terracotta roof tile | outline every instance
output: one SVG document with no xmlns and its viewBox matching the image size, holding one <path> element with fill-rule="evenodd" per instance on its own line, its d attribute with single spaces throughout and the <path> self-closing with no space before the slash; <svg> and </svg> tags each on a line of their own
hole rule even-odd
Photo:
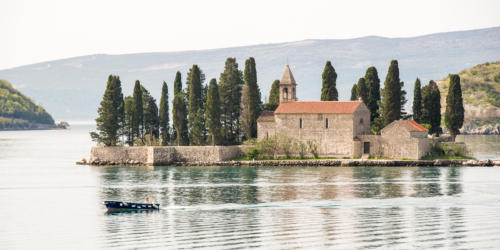
<svg viewBox="0 0 500 250">
<path fill-rule="evenodd" d="M 362 102 L 360 101 L 295 101 L 293 102 L 282 102 L 279 106 L 274 113 L 277 114 L 306 114 L 304 113 L 313 114 L 351 114 L 355 112 L 355 111 Z"/>
<path fill-rule="evenodd" d="M 408 125 L 410 125 L 413 130 L 410 131 L 426 132 L 427 132 L 427 129 L 423 127 L 423 126 L 416 122 L 412 120 L 410 121 L 406 121 Z"/>
</svg>

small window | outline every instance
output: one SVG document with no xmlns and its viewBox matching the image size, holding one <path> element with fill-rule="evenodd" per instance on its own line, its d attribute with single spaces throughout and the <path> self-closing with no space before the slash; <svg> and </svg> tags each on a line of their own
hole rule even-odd
<svg viewBox="0 0 500 250">
<path fill-rule="evenodd" d="M 360 124 L 363 124 L 363 119 L 361 117 L 360 122 Z"/>
<path fill-rule="evenodd" d="M 299 118 L 299 128 L 302 128 L 303 127 L 302 122 L 302 118 Z"/>
<path fill-rule="evenodd" d="M 328 128 L 329 128 L 328 118 L 326 118 L 325 121 L 325 127 Z"/>
</svg>

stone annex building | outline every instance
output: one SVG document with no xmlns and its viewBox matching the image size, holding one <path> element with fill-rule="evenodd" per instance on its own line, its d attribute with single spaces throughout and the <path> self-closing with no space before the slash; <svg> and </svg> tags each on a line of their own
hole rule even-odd
<svg viewBox="0 0 500 250">
<path fill-rule="evenodd" d="M 258 125 L 258 141 L 270 136 L 282 134 L 292 137 L 305 143 L 310 140 L 317 144 L 320 157 L 346 157 L 350 158 L 369 157 L 400 159 L 404 158 L 411 159 L 419 159 L 423 156 L 429 154 L 431 139 L 428 139 L 427 130 L 416 122 L 404 120 L 395 121 L 381 130 L 381 135 L 370 135 L 370 111 L 362 101 L 298 101 L 296 95 L 297 84 L 288 65 L 286 65 L 284 73 L 280 82 L 280 104 L 274 112 L 270 111 L 263 112 L 257 121 Z"/>
</svg>

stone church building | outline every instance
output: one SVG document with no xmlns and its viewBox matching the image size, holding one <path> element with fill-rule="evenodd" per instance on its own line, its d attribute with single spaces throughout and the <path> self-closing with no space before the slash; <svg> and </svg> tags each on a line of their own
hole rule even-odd
<svg viewBox="0 0 500 250">
<path fill-rule="evenodd" d="M 430 146 L 430 139 L 427 139 L 427 130 L 413 121 L 395 121 L 384 128 L 380 135 L 370 135 L 370 111 L 362 101 L 298 101 L 296 95 L 297 84 L 290 69 L 289 65 L 286 65 L 284 73 L 280 82 L 280 104 L 275 111 L 264 111 L 258 119 L 258 141 L 273 135 L 283 134 L 304 142 L 311 141 L 317 145 L 320 157 L 338 157 L 357 158 L 363 156 L 390 158 L 401 158 L 418 159 L 428 153 Z"/>
</svg>

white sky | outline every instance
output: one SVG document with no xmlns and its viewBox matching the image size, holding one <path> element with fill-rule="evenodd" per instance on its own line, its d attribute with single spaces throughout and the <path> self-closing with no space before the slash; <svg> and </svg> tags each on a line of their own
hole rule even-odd
<svg viewBox="0 0 500 250">
<path fill-rule="evenodd" d="M 307 39 L 329 39 L 350 38 L 372 35 L 391 37 L 407 37 L 447 31 L 464 30 L 500 26 L 500 0 L 420 0 L 416 1 L 396 0 L 357 0 L 335 1 L 307 0 L 299 1 L 247 0 L 243 1 L 231 0 L 208 0 L 202 1 L 180 0 L 176 1 L 120 0 L 88 0 L 80 1 L 58 0 L 31 1 L 26 0 L 0 0 L 0 32 L 1 36 L 0 55 L 0 69 L 51 60 L 98 53 L 117 54 L 143 52 L 193 50 L 292 41 Z"/>
</svg>

